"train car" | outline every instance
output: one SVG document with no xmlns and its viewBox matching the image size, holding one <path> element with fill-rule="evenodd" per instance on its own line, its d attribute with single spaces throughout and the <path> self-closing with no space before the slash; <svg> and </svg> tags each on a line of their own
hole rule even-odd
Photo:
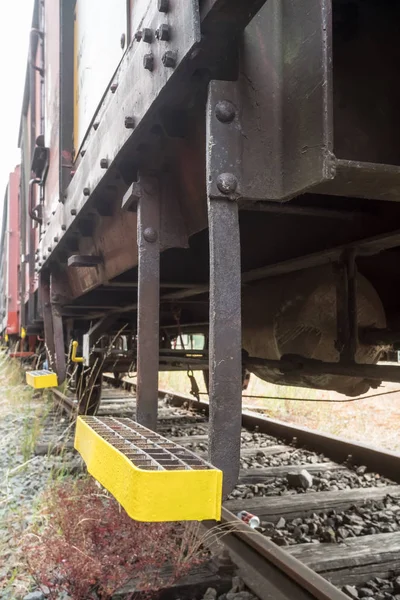
<svg viewBox="0 0 400 600">
<path fill-rule="evenodd" d="M 114 0 L 112 6 L 105 0 L 35 0 L 20 136 L 25 256 L 21 279 L 25 286 L 24 311 L 28 333 L 44 335 L 53 384 L 64 382 L 72 362 L 80 382 L 76 386 L 81 414 L 95 415 L 101 395 L 102 373 L 137 371 L 137 423 L 156 430 L 158 371 L 203 369 L 209 382 L 210 414 L 209 461 L 224 473 L 224 496 L 234 487 L 239 469 L 242 381 L 247 370 L 273 383 L 333 390 L 354 397 L 385 381 L 400 381 L 398 367 L 377 364 L 384 353 L 397 348 L 400 340 L 399 282 L 400 234 L 400 144 L 397 132 L 399 99 L 397 26 L 400 9 L 398 2 L 374 0 Z M 179 342 L 184 336 L 202 336 L 202 348 L 194 350 Z"/>
<path fill-rule="evenodd" d="M 22 325 L 21 318 L 20 276 L 21 258 L 20 252 L 19 193 L 20 169 L 18 165 L 10 175 L 4 198 L 1 235 L 1 243 L 0 286 L 1 291 L 0 300 L 1 326 L 0 332 L 3 339 L 13 351 L 18 351 L 17 344 L 21 342 Z"/>
</svg>

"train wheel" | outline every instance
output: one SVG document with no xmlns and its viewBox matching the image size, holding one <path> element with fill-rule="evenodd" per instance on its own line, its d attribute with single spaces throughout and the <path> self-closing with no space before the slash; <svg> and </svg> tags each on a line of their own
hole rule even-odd
<svg viewBox="0 0 400 600">
<path fill-rule="evenodd" d="M 92 416 L 96 414 L 100 404 L 102 388 L 102 374 L 93 374 L 92 370 L 82 371 L 82 372 L 78 382 L 76 393 L 77 393 L 78 405 L 78 415 L 90 415 Z"/>
</svg>

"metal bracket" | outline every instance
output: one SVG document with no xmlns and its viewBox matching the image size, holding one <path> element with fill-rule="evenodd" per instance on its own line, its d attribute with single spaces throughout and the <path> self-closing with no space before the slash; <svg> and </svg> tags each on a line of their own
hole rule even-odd
<svg viewBox="0 0 400 600">
<path fill-rule="evenodd" d="M 228 495 L 235 485 L 239 474 L 240 452 L 242 388 L 241 373 L 241 287 L 240 240 L 237 198 L 240 186 L 238 171 L 240 167 L 240 130 L 236 96 L 236 84 L 232 82 L 220 82 L 214 81 L 210 83 L 207 111 L 207 165 L 210 262 L 210 291 L 209 382 L 210 412 L 209 457 L 211 463 L 224 471 L 223 496 Z"/>
<path fill-rule="evenodd" d="M 150 429 L 156 430 L 157 424 L 158 396 L 159 342 L 160 263 L 160 187 L 158 178 L 142 174 L 139 179 L 141 191 L 138 207 L 138 314 L 137 329 L 138 340 L 137 351 L 137 389 L 136 420 L 141 424 Z"/>
</svg>

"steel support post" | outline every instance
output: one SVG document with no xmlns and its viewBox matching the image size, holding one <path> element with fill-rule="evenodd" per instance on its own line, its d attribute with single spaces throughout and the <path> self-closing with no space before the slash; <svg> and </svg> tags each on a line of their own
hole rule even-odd
<svg viewBox="0 0 400 600">
<path fill-rule="evenodd" d="M 160 192 L 158 179 L 154 177 L 141 175 L 140 179 L 141 193 L 138 204 L 138 296 L 137 329 L 138 333 L 137 350 L 137 395 L 136 418 L 139 423 L 153 430 L 157 428 L 159 351 L 160 257 Z"/>
<path fill-rule="evenodd" d="M 50 299 L 50 274 L 47 270 L 40 273 L 40 283 L 41 297 L 43 321 L 45 337 L 45 346 L 49 367 L 56 373 L 56 355 L 54 341 L 54 333 L 53 326 L 52 309 Z"/>
<path fill-rule="evenodd" d="M 358 341 L 357 302 L 356 277 L 355 250 L 350 248 L 348 251 L 344 252 L 337 266 L 336 296 L 337 316 L 337 336 L 336 345 L 337 349 L 340 354 L 340 362 L 348 364 L 354 363 Z"/>
<path fill-rule="evenodd" d="M 52 324 L 54 340 L 55 360 L 55 370 L 57 374 L 59 386 L 65 381 L 66 375 L 66 354 L 63 325 L 61 313 L 59 287 L 56 279 L 52 273 L 50 276 L 50 300 Z"/>
<path fill-rule="evenodd" d="M 242 392 L 241 339 L 241 291 L 240 240 L 237 195 L 239 184 L 237 171 L 240 158 L 240 134 L 238 109 L 235 100 L 236 83 L 217 81 L 210 83 L 207 117 L 207 165 L 210 262 L 209 396 L 210 400 L 209 457 L 211 463 L 223 471 L 223 497 L 227 496 L 232 490 L 238 479 L 240 460 Z"/>
</svg>

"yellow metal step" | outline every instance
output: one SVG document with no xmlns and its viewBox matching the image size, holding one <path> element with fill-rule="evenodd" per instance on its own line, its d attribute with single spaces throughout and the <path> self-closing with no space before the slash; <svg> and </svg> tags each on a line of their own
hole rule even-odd
<svg viewBox="0 0 400 600">
<path fill-rule="evenodd" d="M 27 384 L 36 389 L 40 389 L 54 387 L 58 387 L 58 379 L 56 373 L 52 372 L 48 370 L 38 370 L 26 372 L 26 380 Z"/>
<path fill-rule="evenodd" d="M 77 420 L 75 440 L 75 447 L 86 463 L 89 473 L 109 491 L 123 507 L 131 518 L 138 521 L 153 522 L 197 520 L 220 520 L 222 497 L 222 472 L 189 451 L 128 418 L 80 416 Z"/>
</svg>

